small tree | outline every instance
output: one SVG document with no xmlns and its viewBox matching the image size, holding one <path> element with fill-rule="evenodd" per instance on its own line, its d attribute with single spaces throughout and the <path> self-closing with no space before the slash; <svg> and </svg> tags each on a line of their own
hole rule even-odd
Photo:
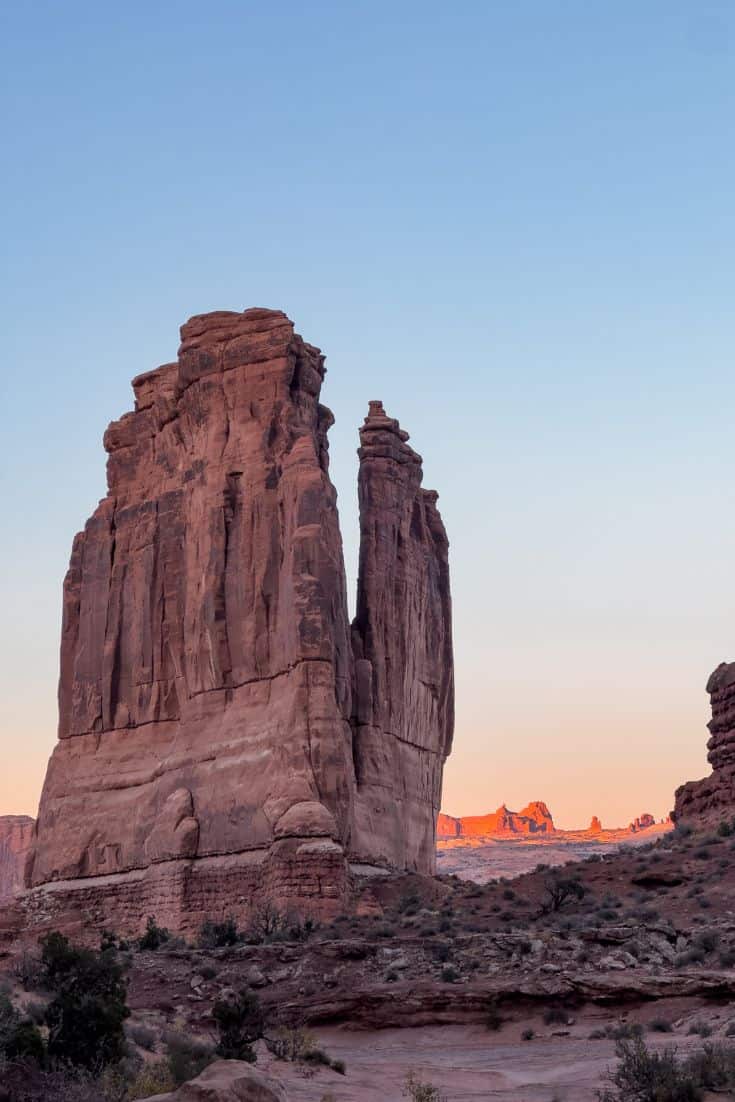
<svg viewBox="0 0 735 1102">
<path fill-rule="evenodd" d="M 154 916 L 150 915 L 147 920 L 146 928 L 138 943 L 140 950 L 150 950 L 154 951 L 170 940 L 171 935 L 169 930 L 163 927 L 158 926 Z"/>
<path fill-rule="evenodd" d="M 255 1063 L 256 1055 L 251 1045 L 263 1036 L 265 1021 L 263 1009 L 257 996 L 252 991 L 244 990 L 234 998 L 218 1000 L 214 1005 L 212 1013 L 218 1029 L 219 1038 L 216 1050 L 218 1055 L 226 1059 L 238 1059 Z"/>
<path fill-rule="evenodd" d="M 119 1062 L 125 1051 L 124 1021 L 129 1015 L 126 999 L 126 987 L 121 967 L 113 951 L 95 952 L 88 949 L 72 946 L 63 935 L 55 931 L 41 941 L 43 978 L 55 995 L 45 1010 L 45 1022 L 49 1029 L 48 1053 L 54 1060 L 92 1069 Z"/>
<path fill-rule="evenodd" d="M 424 1082 L 418 1078 L 414 1071 L 409 1071 L 404 1082 L 402 1094 L 414 1102 L 447 1102 L 446 1096 L 441 1093 L 439 1089 L 430 1083 Z"/>
<path fill-rule="evenodd" d="M 660 1052 L 649 1052 L 640 1036 L 632 1040 L 619 1040 L 616 1045 L 616 1052 L 620 1063 L 608 1076 L 615 1089 L 596 1092 L 599 1102 L 698 1102 L 703 1095 L 695 1080 L 678 1062 L 673 1048 L 667 1048 Z"/>
<path fill-rule="evenodd" d="M 570 900 L 581 900 L 587 892 L 584 886 L 577 878 L 567 878 L 556 875 L 546 878 L 545 883 L 545 896 L 541 906 L 541 914 L 546 915 L 557 912 Z"/>
</svg>

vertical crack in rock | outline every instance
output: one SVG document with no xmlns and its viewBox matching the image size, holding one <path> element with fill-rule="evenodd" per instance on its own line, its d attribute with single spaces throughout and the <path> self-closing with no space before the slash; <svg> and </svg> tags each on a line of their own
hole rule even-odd
<svg viewBox="0 0 735 1102">
<path fill-rule="evenodd" d="M 329 479 L 328 431 L 334 416 L 318 401 L 326 369 L 320 350 L 304 342 L 281 311 L 254 309 L 194 316 L 182 328 L 178 360 L 134 378 L 135 408 L 110 425 L 106 433 L 108 493 L 75 541 L 64 588 L 59 695 L 59 741 L 49 762 L 27 880 L 33 891 L 55 881 L 55 906 L 94 915 L 122 931 L 150 913 L 174 929 L 192 929 L 212 913 L 245 913 L 259 897 L 326 917 L 344 908 L 349 896 L 352 859 L 432 873 L 442 770 L 452 736 L 452 657 L 447 542 L 433 492 L 421 489 L 421 462 L 397 424 L 374 402 L 360 434 L 361 543 L 357 617 L 350 630 L 335 489 Z"/>
</svg>

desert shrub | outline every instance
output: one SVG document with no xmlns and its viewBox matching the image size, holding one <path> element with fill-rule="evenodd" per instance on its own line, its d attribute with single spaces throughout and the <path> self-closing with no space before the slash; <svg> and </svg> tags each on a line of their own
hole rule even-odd
<svg viewBox="0 0 735 1102">
<path fill-rule="evenodd" d="M 701 1092 L 695 1080 L 678 1063 L 673 1049 L 666 1049 L 661 1052 L 649 1052 L 640 1036 L 632 1041 L 620 1040 L 616 1047 L 618 1066 L 608 1074 L 613 1088 L 597 1092 L 600 1102 L 699 1102 Z"/>
<path fill-rule="evenodd" d="M 333 1059 L 331 1062 L 331 1066 L 334 1071 L 342 1075 L 346 1075 L 346 1065 L 344 1061 L 340 1059 Z"/>
<path fill-rule="evenodd" d="M 693 945 L 700 949 L 705 953 L 711 953 L 718 947 L 719 941 L 719 933 L 713 929 L 703 929 L 696 934 L 693 939 Z"/>
<path fill-rule="evenodd" d="M 712 1032 L 711 1028 L 707 1023 L 700 1021 L 696 1021 L 690 1025 L 688 1032 L 689 1035 L 698 1035 L 704 1038 L 711 1036 Z"/>
<path fill-rule="evenodd" d="M 171 940 L 171 935 L 169 930 L 164 927 L 160 927 L 157 923 L 154 916 L 150 915 L 147 920 L 145 930 L 138 942 L 138 946 L 141 951 L 154 951 L 159 949 L 163 945 Z"/>
<path fill-rule="evenodd" d="M 516 897 L 516 892 L 511 888 L 504 888 L 502 895 L 505 900 L 514 900 Z"/>
<path fill-rule="evenodd" d="M 263 1036 L 265 1021 L 263 1010 L 257 995 L 248 990 L 244 990 L 234 998 L 218 1000 L 214 1005 L 212 1015 L 217 1026 L 219 1038 L 216 1050 L 217 1054 L 226 1059 L 239 1059 L 255 1063 L 256 1056 L 252 1044 Z"/>
<path fill-rule="evenodd" d="M 451 947 L 449 943 L 442 941 L 436 941 L 432 947 L 432 952 L 435 959 L 440 963 L 446 963 L 449 959 L 451 952 Z"/>
<path fill-rule="evenodd" d="M 541 906 L 541 914 L 546 915 L 557 912 L 568 902 L 574 900 L 579 901 L 584 897 L 586 890 L 583 884 L 577 878 L 569 878 L 555 875 L 547 878 L 544 884 L 545 896 Z"/>
<path fill-rule="evenodd" d="M 316 927 L 312 919 L 301 920 L 282 911 L 269 902 L 264 902 L 255 908 L 251 913 L 244 940 L 252 944 L 259 944 L 280 941 L 304 940 L 312 934 Z M 339 916 L 334 920 L 333 927 L 347 920 L 347 916 Z M 392 929 L 389 936 L 393 936 Z"/>
<path fill-rule="evenodd" d="M 154 1051 L 156 1042 L 156 1034 L 154 1030 L 143 1024 L 136 1023 L 128 1025 L 127 1034 L 134 1043 L 139 1047 L 149 1051 Z"/>
<path fill-rule="evenodd" d="M 459 974 L 456 968 L 450 964 L 446 964 L 441 971 L 441 976 L 442 982 L 449 983 L 455 983 L 459 978 Z"/>
<path fill-rule="evenodd" d="M 219 922 L 208 920 L 204 922 L 200 930 L 198 941 L 199 946 L 206 949 L 235 946 L 241 939 L 235 919 L 230 916 Z"/>
<path fill-rule="evenodd" d="M 556 1006 L 552 1006 L 547 1009 L 543 1016 L 544 1023 L 548 1025 L 555 1024 L 566 1024 L 568 1020 L 568 1014 L 563 1008 Z"/>
<path fill-rule="evenodd" d="M 411 893 L 403 896 L 399 902 L 397 908 L 398 912 L 410 915 L 417 913 L 421 905 L 420 897 L 416 893 Z"/>
<path fill-rule="evenodd" d="M 735 964 L 735 949 L 727 948 L 720 952 L 718 960 L 721 966 L 725 968 L 732 968 Z"/>
<path fill-rule="evenodd" d="M 531 1028 L 526 1028 L 521 1034 L 521 1039 L 526 1042 L 534 1039 L 535 1035 L 535 1031 Z"/>
<path fill-rule="evenodd" d="M 37 990 L 42 984 L 42 969 L 39 954 L 24 950 L 13 964 L 13 974 L 24 990 Z"/>
<path fill-rule="evenodd" d="M 158 1061 L 145 1064 L 135 1073 L 127 1085 L 124 1097 L 126 1102 L 142 1099 L 175 1090 L 177 1083 L 167 1061 Z"/>
<path fill-rule="evenodd" d="M 607 1039 L 607 1032 L 603 1029 L 596 1029 L 591 1031 L 587 1038 L 590 1040 L 603 1040 Z"/>
<path fill-rule="evenodd" d="M 667 1019 L 659 1018 L 655 1018 L 650 1021 L 649 1026 L 650 1031 L 654 1032 L 667 1033 L 672 1031 L 672 1024 Z"/>
<path fill-rule="evenodd" d="M 173 1031 L 167 1031 L 163 1038 L 167 1059 L 168 1068 L 175 1084 L 179 1085 L 199 1075 L 215 1058 L 212 1046 L 186 1035 Z"/>
<path fill-rule="evenodd" d="M 266 1045 L 276 1058 L 287 1061 L 296 1062 L 303 1059 L 305 1054 L 316 1046 L 316 1037 L 303 1025 L 295 1026 L 281 1026 L 272 1034 L 265 1037 Z"/>
<path fill-rule="evenodd" d="M 632 1023 L 620 1022 L 615 1025 L 606 1027 L 606 1037 L 617 1041 L 634 1040 L 641 1038 L 643 1033 L 643 1029 L 641 1025 L 637 1023 Z"/>
<path fill-rule="evenodd" d="M 414 1071 L 409 1071 L 404 1082 L 402 1093 L 403 1096 L 409 1098 L 414 1102 L 447 1102 L 446 1096 L 443 1095 L 438 1088 L 428 1082 L 424 1082 L 418 1078 Z"/>
<path fill-rule="evenodd" d="M 699 1086 L 708 1091 L 720 1092 L 727 1091 L 727 1097 L 732 1097 L 731 1089 L 735 1087 L 735 1051 L 733 1047 L 711 1044 L 705 1044 L 701 1050 L 690 1055 L 684 1063 L 685 1070 Z"/>
<path fill-rule="evenodd" d="M 45 1011 L 45 1022 L 48 1027 L 48 1053 L 52 1059 L 92 1069 L 119 1062 L 125 1051 L 124 1021 L 129 1015 L 126 999 L 126 988 L 122 968 L 113 951 L 98 952 L 74 946 L 61 934 L 54 931 L 41 940 L 41 963 L 44 981 L 54 994 Z"/>
<path fill-rule="evenodd" d="M 722 837 L 729 837 L 733 832 L 731 824 L 724 820 L 719 823 L 717 830 L 718 835 Z"/>
<path fill-rule="evenodd" d="M 198 970 L 203 979 L 208 980 L 214 979 L 218 973 L 217 968 L 211 965 L 205 964 Z"/>
</svg>

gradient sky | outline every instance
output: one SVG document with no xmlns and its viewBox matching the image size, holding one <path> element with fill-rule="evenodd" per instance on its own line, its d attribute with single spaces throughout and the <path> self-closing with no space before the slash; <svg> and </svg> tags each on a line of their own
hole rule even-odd
<svg viewBox="0 0 735 1102">
<path fill-rule="evenodd" d="M 705 774 L 706 677 L 720 660 L 735 658 L 733 371 L 735 264 L 735 6 L 726 2 L 584 2 L 350 3 L 37 3 L 0 10 L 2 287 L 2 538 L 0 542 L 0 813 L 35 812 L 47 756 L 54 745 L 61 586 L 73 537 L 104 492 L 103 430 L 132 403 L 129 379 L 175 356 L 179 325 L 194 312 L 259 304 L 286 309 L 306 339 L 323 347 L 329 372 L 322 396 L 337 416 L 330 443 L 351 587 L 356 567 L 356 431 L 373 397 L 402 421 L 425 460 L 425 485 L 436 488 L 451 541 L 457 672 L 456 747 L 445 772 L 444 810 L 463 815 L 545 798 L 561 825 L 580 825 L 595 813 L 614 826 L 645 810 L 665 815 L 678 782 Z"/>
</svg>

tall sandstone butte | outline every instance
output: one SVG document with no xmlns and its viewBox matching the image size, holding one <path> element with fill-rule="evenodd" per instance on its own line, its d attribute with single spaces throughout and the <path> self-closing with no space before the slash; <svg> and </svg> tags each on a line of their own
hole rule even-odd
<svg viewBox="0 0 735 1102">
<path fill-rule="evenodd" d="M 433 492 L 421 489 L 421 458 L 407 445 L 407 436 L 375 401 L 361 431 L 359 487 L 361 542 L 356 620 L 350 629 L 336 494 L 329 478 L 327 433 L 334 417 L 319 401 L 325 357 L 299 337 L 283 312 L 252 309 L 195 316 L 182 327 L 178 361 L 133 379 L 135 407 L 106 431 L 108 493 L 74 542 L 64 593 L 59 696 L 59 740 L 48 766 L 28 875 L 30 911 L 75 909 L 90 924 L 115 919 L 120 929 L 134 928 L 148 912 L 177 929 L 192 928 L 212 914 L 244 914 L 259 900 L 325 915 L 342 909 L 350 892 L 350 862 L 432 873 L 443 763 L 450 749 L 453 725 L 453 677 L 447 541 Z"/>
<path fill-rule="evenodd" d="M 692 817 L 710 819 L 735 814 L 735 663 L 721 663 L 709 678 L 706 689 L 711 699 L 712 718 L 709 723 L 708 758 L 713 770 L 709 777 L 684 784 L 676 791 L 673 817 L 677 822 Z"/>
</svg>

